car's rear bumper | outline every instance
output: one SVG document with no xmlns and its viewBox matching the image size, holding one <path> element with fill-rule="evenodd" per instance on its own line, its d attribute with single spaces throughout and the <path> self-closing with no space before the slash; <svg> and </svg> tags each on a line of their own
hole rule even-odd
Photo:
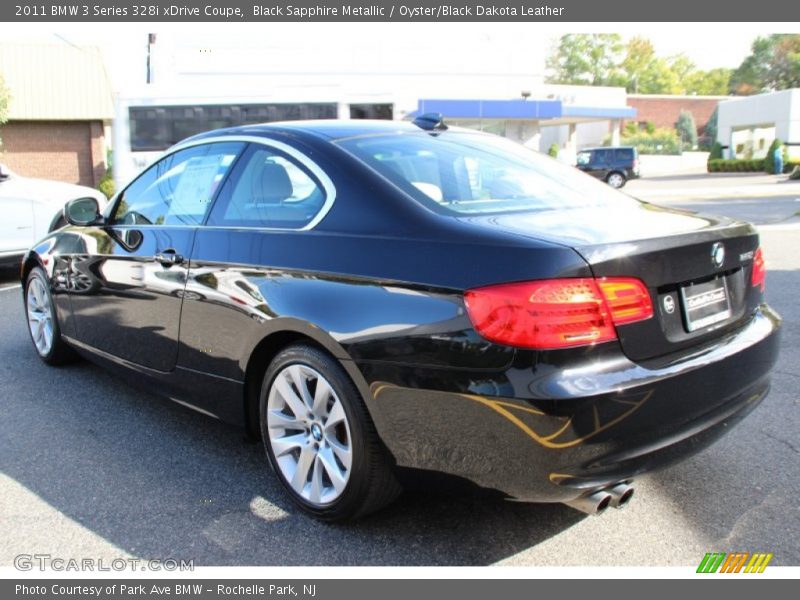
<svg viewBox="0 0 800 600">
<path fill-rule="evenodd" d="M 586 364 L 537 364 L 525 368 L 516 363 L 501 371 L 432 369 L 377 362 L 357 363 L 370 385 L 372 396 L 368 401 L 376 428 L 399 466 L 444 472 L 521 499 L 536 501 L 566 501 L 593 489 L 663 467 L 699 451 L 727 431 L 758 404 L 768 393 L 770 373 L 778 354 L 780 318 L 764 304 L 743 327 L 688 356 L 645 365 L 632 362 L 616 351 Z"/>
</svg>

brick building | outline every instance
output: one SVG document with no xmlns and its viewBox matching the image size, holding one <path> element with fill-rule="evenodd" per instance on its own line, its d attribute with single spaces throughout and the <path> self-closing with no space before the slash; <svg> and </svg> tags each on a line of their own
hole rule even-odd
<svg viewBox="0 0 800 600">
<path fill-rule="evenodd" d="M 69 45 L 15 44 L 0 44 L 0 73 L 10 93 L 9 121 L 0 127 L 0 161 L 21 175 L 62 181 L 95 187 L 107 168 L 107 134 L 113 114 L 113 104 L 111 88 L 99 50 L 93 47 L 78 47 Z"/>
<path fill-rule="evenodd" d="M 628 106 L 635 108 L 637 112 L 635 121 L 641 125 L 651 122 L 658 128 L 674 128 L 681 111 L 686 110 L 693 114 L 698 131 L 698 136 L 703 137 L 709 120 L 720 101 L 729 99 L 729 96 L 696 96 L 628 94 L 627 99 Z M 625 121 L 621 126 L 625 127 Z"/>
</svg>

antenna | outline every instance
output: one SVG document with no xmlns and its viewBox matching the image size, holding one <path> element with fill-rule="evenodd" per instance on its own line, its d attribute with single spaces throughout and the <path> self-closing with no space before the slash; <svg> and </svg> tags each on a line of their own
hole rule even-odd
<svg viewBox="0 0 800 600">
<path fill-rule="evenodd" d="M 448 129 L 447 125 L 444 122 L 444 116 L 440 113 L 426 113 L 417 117 L 413 120 L 413 124 L 426 131 L 443 131 Z"/>
</svg>

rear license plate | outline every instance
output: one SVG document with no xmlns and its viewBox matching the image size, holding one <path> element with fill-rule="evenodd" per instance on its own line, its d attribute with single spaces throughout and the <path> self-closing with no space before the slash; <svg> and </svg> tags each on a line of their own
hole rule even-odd
<svg viewBox="0 0 800 600">
<path fill-rule="evenodd" d="M 732 315 L 725 278 L 719 278 L 707 282 L 685 286 L 680 289 L 683 311 L 685 317 L 687 330 L 692 332 L 727 319 Z"/>
</svg>

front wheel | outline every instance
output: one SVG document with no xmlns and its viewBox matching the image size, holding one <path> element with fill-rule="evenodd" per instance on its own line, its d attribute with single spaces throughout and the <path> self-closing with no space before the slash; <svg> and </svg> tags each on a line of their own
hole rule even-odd
<svg viewBox="0 0 800 600">
<path fill-rule="evenodd" d="M 609 185 L 614 188 L 618 189 L 624 186 L 626 182 L 625 176 L 618 172 L 614 172 L 609 174 L 606 180 Z"/>
<path fill-rule="evenodd" d="M 387 455 L 381 444 L 358 390 L 335 359 L 315 347 L 300 344 L 288 347 L 277 355 L 265 374 L 260 397 L 260 425 L 266 452 L 270 463 L 285 488 L 299 507 L 313 516 L 330 521 L 340 521 L 354 519 L 375 511 L 392 501 L 401 490 L 393 475 Z"/>
<path fill-rule="evenodd" d="M 61 365 L 72 361 L 76 356 L 74 350 L 65 343 L 61 336 L 61 332 L 55 308 L 50 291 L 46 274 L 40 267 L 35 267 L 29 274 L 25 285 L 24 300 L 29 332 L 33 343 L 39 357 L 46 363 L 52 365 Z"/>
</svg>

